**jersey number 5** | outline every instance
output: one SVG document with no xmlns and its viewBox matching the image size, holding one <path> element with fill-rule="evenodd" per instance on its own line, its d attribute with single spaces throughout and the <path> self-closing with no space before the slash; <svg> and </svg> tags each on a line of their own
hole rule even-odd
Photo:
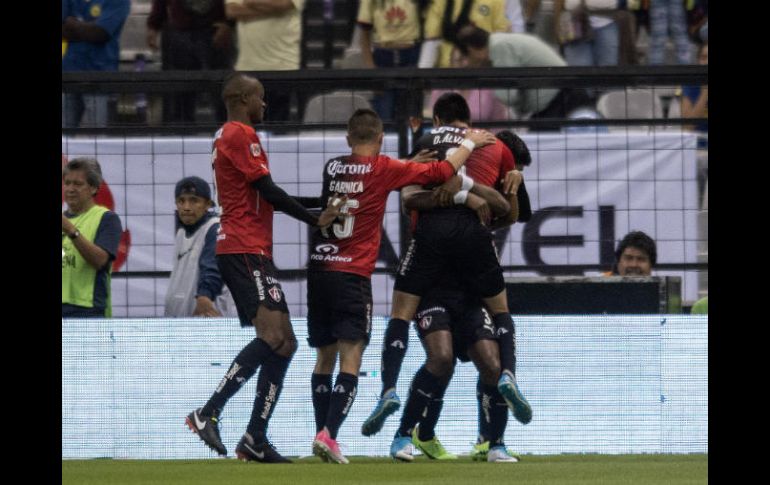
<svg viewBox="0 0 770 485">
<path fill-rule="evenodd" d="M 340 209 L 340 214 L 345 214 L 344 223 L 335 222 L 331 225 L 334 236 L 339 239 L 350 237 L 353 233 L 355 218 L 349 211 L 352 208 L 359 208 L 359 201 L 354 199 L 348 199 Z M 329 237 L 328 228 L 322 228 L 322 233 L 325 237 Z"/>
</svg>

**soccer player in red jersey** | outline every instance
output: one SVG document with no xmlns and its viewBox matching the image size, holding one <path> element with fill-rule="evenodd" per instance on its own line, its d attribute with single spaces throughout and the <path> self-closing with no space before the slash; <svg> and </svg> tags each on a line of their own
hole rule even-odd
<svg viewBox="0 0 770 485">
<path fill-rule="evenodd" d="M 395 392 L 395 385 L 407 345 L 409 321 L 413 319 L 422 296 L 440 280 L 442 272 L 450 266 L 467 287 L 481 299 L 491 315 L 499 336 L 500 356 L 502 370 L 498 388 L 517 419 L 526 425 L 532 418 L 531 408 L 518 389 L 515 380 L 515 346 L 513 321 L 509 312 L 502 272 L 489 228 L 483 225 L 475 213 L 467 208 L 457 205 L 421 213 L 414 231 L 414 237 L 398 268 L 394 289 L 391 316 L 386 332 L 383 346 L 382 369 L 383 388 L 380 399 L 372 413 L 362 425 L 362 435 L 371 436 L 380 430 L 386 418 L 400 407 L 400 400 Z M 445 93 L 434 104 L 434 129 L 420 138 L 415 148 L 437 150 L 440 157 L 454 149 L 466 130 L 470 128 L 470 111 L 464 98 L 456 93 Z M 516 168 L 511 150 L 500 140 L 495 144 L 473 152 L 464 167 L 468 176 L 459 194 L 452 193 L 451 198 L 458 203 L 463 203 L 474 182 L 504 190 L 503 182 L 507 173 Z M 431 436 L 421 436 L 421 440 L 429 440 Z M 505 221 L 510 224 L 516 219 Z"/>
<path fill-rule="evenodd" d="M 454 175 L 476 146 L 484 146 L 495 142 L 494 136 L 487 132 L 468 130 L 455 151 L 444 160 L 426 163 L 397 160 L 380 154 L 384 134 L 381 120 L 373 110 L 359 109 L 349 118 L 347 139 L 353 154 L 330 159 L 324 167 L 322 200 L 335 200 L 337 195 L 344 194 L 347 198 L 340 207 L 345 219 L 315 233 L 313 237 L 308 275 L 308 339 L 310 346 L 317 349 L 317 359 L 311 380 L 317 433 L 313 443 L 314 453 L 326 461 L 347 463 L 336 441 L 337 433 L 355 399 L 362 354 L 370 338 L 372 308 L 371 277 L 380 245 L 381 227 L 388 195 L 393 190 L 412 184 L 440 184 Z M 331 374 L 339 354 L 340 371 L 333 386 Z"/>
<path fill-rule="evenodd" d="M 391 445 L 390 453 L 393 458 L 405 461 L 413 461 L 413 450 L 415 446 L 430 458 L 440 460 L 455 459 L 456 455 L 447 452 L 434 433 L 443 404 L 443 397 L 453 373 L 456 359 L 465 362 L 472 359 L 479 372 L 476 392 L 479 414 L 479 436 L 471 454 L 472 458 L 501 463 L 517 462 L 519 457 L 508 452 L 504 442 L 504 434 L 508 419 L 508 406 L 497 387 L 501 371 L 497 332 L 488 313 L 483 307 L 481 299 L 468 290 L 449 265 L 441 276 L 439 284 L 433 287 L 421 298 L 417 313 L 414 317 L 416 330 L 426 353 L 426 360 L 412 380 L 399 427 Z M 523 187 L 523 175 L 519 170 L 506 173 L 502 193 L 509 194 L 507 205 L 500 191 L 484 186 L 482 197 L 489 206 L 485 212 L 477 202 L 470 203 L 480 184 L 475 182 L 465 204 L 476 212 L 492 228 L 507 225 L 513 221 L 529 219 L 529 200 L 520 200 L 519 192 Z M 429 211 L 439 206 L 430 191 L 411 186 L 402 190 L 402 203 L 406 209 Z M 518 166 L 522 168 L 532 162 L 527 147 L 516 135 L 510 132 L 502 132 L 497 135 L 514 154 Z M 490 221 L 488 211 L 494 212 L 495 218 Z"/>
<path fill-rule="evenodd" d="M 237 72 L 225 80 L 222 94 L 227 110 L 227 122 L 216 132 L 212 157 L 216 193 L 221 212 L 216 251 L 217 264 L 224 281 L 231 292 L 237 308 L 241 326 L 255 328 L 257 336 L 240 351 L 208 402 L 188 415 L 186 423 L 208 446 L 222 455 L 228 454 L 219 435 L 218 418 L 226 403 L 260 367 L 256 397 L 246 431 L 236 448 L 236 456 L 241 460 L 274 463 L 290 461 L 279 454 L 266 438 L 266 428 L 280 394 L 288 366 L 297 347 L 297 341 L 290 322 L 288 308 L 272 260 L 272 235 L 273 213 L 276 208 L 310 225 L 321 227 L 327 226 L 339 216 L 339 207 L 327 207 L 318 217 L 308 212 L 304 205 L 319 207 L 318 198 L 291 198 L 271 180 L 267 156 L 252 125 L 262 121 L 265 108 L 263 85 L 255 78 Z"/>
</svg>

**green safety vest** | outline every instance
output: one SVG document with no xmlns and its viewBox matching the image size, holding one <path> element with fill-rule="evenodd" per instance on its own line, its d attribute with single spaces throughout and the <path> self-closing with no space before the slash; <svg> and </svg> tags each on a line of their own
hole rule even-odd
<svg viewBox="0 0 770 485">
<path fill-rule="evenodd" d="M 75 247 L 74 241 L 65 235 L 62 235 L 62 304 L 68 304 L 90 308 L 94 306 L 94 293 L 97 274 L 98 270 L 89 264 Z M 109 210 L 104 207 L 95 205 L 86 212 L 69 219 L 85 239 L 93 242 L 103 215 Z M 112 262 L 108 263 L 106 280 L 107 294 L 105 314 L 108 318 L 112 316 L 111 307 L 111 274 Z"/>
</svg>

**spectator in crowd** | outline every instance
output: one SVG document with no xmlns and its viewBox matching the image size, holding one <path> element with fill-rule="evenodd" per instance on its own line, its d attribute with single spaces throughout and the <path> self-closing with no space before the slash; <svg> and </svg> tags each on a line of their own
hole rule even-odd
<svg viewBox="0 0 770 485">
<path fill-rule="evenodd" d="M 302 12 L 306 0 L 224 0 L 226 17 L 236 21 L 238 54 L 234 70 L 244 71 L 296 70 L 300 68 L 300 45 L 302 29 Z M 291 90 L 285 87 L 275 86 L 265 92 L 265 99 L 268 117 L 275 121 L 289 121 L 291 111 Z"/>
<path fill-rule="evenodd" d="M 426 0 L 360 0 L 357 22 L 361 28 L 360 47 L 364 64 L 369 68 L 412 67 L 417 66 L 422 38 L 422 18 Z M 407 96 L 397 97 L 396 91 L 391 90 L 376 94 L 372 102 L 373 108 L 383 120 L 393 120 L 395 103 L 406 101 Z"/>
<path fill-rule="evenodd" d="M 198 176 L 190 176 L 182 179 L 176 184 L 175 191 L 177 230 L 175 238 L 175 260 L 166 295 L 164 317 L 182 317 L 199 316 L 208 317 L 237 316 L 229 292 L 224 285 L 216 261 L 215 252 L 217 235 L 220 226 L 219 220 L 210 209 L 215 205 L 211 199 L 209 184 Z"/>
<path fill-rule="evenodd" d="M 64 196 L 67 208 L 62 215 L 62 318 L 98 318 L 111 317 L 111 280 L 112 262 L 116 257 L 122 229 L 119 217 L 113 212 L 95 203 L 94 198 L 102 182 L 102 175 L 100 165 L 94 158 L 76 158 L 68 162 L 63 170 Z"/>
<path fill-rule="evenodd" d="M 657 253 L 655 241 L 649 236 L 641 231 L 632 231 L 625 236 L 619 243 L 615 253 L 616 260 L 611 272 L 604 275 L 635 276 L 651 276 L 653 266 L 657 263 Z"/>
<path fill-rule="evenodd" d="M 466 100 L 471 112 L 471 119 L 478 121 L 504 121 L 516 118 L 516 113 L 510 108 L 500 101 L 494 94 L 494 89 L 460 89 L 456 90 L 432 90 L 430 98 L 430 110 L 440 96 L 447 92 L 454 91 L 462 95 Z M 452 67 L 468 67 L 468 61 L 459 50 L 455 49 L 452 53 Z"/>
<path fill-rule="evenodd" d="M 509 32 L 512 25 L 506 16 L 507 0 L 432 0 L 426 12 L 424 30 L 424 41 L 422 45 L 418 66 L 422 68 L 443 67 L 451 67 L 452 52 L 458 31 L 465 25 L 472 24 L 488 32 Z"/>
<path fill-rule="evenodd" d="M 539 67 L 566 66 L 566 62 L 555 50 L 534 35 L 518 33 L 490 33 L 472 25 L 467 25 L 458 32 L 456 40 L 459 49 L 467 58 L 469 67 L 493 66 L 498 67 Z M 527 116 L 531 119 L 546 118 L 563 118 L 578 107 L 591 106 L 591 102 L 586 92 L 579 88 L 552 88 L 548 89 L 497 90 L 495 95 L 505 104 L 515 109 L 519 116 Z M 558 126 L 541 126 L 531 129 L 559 129 Z"/>
<path fill-rule="evenodd" d="M 677 64 L 691 64 L 691 45 L 688 37 L 685 7 L 682 0 L 650 0 L 649 11 L 650 40 L 647 55 L 648 65 L 660 65 L 664 64 L 666 42 L 670 35 L 675 47 Z"/>
<path fill-rule="evenodd" d="M 85 71 L 117 71 L 119 63 L 119 38 L 130 9 L 130 0 L 62 0 L 62 39 L 67 43 L 63 47 L 62 72 Z M 102 94 L 65 93 L 62 100 L 62 126 L 69 128 L 77 127 L 82 124 L 101 127 L 106 126 L 108 119 L 108 97 Z"/>
<path fill-rule="evenodd" d="M 554 0 L 522 0 L 523 14 L 525 22 L 525 32 L 535 35 L 555 49 L 559 50 L 559 45 L 554 27 Z"/>
<path fill-rule="evenodd" d="M 554 5 L 555 28 L 562 44 L 562 50 L 568 66 L 609 66 L 618 65 L 620 40 L 620 32 L 619 25 L 614 16 L 618 9 L 618 0 L 555 0 Z M 572 16 L 573 22 L 581 22 L 582 34 L 568 41 L 559 29 L 563 28 L 562 15 L 563 10 L 567 12 Z"/>
<path fill-rule="evenodd" d="M 523 2 L 527 0 L 506 0 L 505 14 L 511 25 L 509 32 L 526 32 L 526 23 L 523 8 Z"/>
<path fill-rule="evenodd" d="M 698 314 L 703 314 L 708 315 L 708 296 L 700 299 L 696 301 L 693 305 L 691 309 L 691 314 L 695 315 Z"/>
<path fill-rule="evenodd" d="M 708 118 L 708 85 L 704 86 L 686 86 L 682 88 L 681 97 L 681 113 L 683 118 Z M 705 43 L 699 47 L 698 56 L 698 65 L 708 65 L 708 43 Z M 708 122 L 699 122 L 694 127 L 698 132 L 708 134 Z M 699 142 L 699 148 L 707 148 L 707 137 Z"/>
<path fill-rule="evenodd" d="M 681 114 L 683 118 L 708 118 L 708 85 L 704 86 L 684 86 L 681 91 Z M 693 129 L 698 133 L 697 149 L 698 180 L 699 188 L 699 194 L 703 193 L 708 175 L 708 121 L 701 121 L 687 127 Z M 708 65 L 708 43 L 704 43 L 700 48 L 698 54 L 698 64 L 703 65 Z"/>
<path fill-rule="evenodd" d="M 152 0 L 151 11 L 147 19 L 147 45 L 154 50 L 160 49 L 163 70 L 230 70 L 235 52 L 232 28 L 225 18 L 224 3 L 220 0 Z M 167 93 L 163 100 L 163 122 L 195 122 L 196 92 Z M 218 121 L 223 121 L 225 116 L 224 105 L 215 93 L 211 93 L 211 100 L 215 105 Z"/>
</svg>

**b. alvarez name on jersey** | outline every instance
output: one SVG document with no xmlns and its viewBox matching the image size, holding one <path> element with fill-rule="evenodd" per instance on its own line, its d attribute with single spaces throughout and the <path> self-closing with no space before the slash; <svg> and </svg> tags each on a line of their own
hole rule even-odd
<svg viewBox="0 0 770 485">
<path fill-rule="evenodd" d="M 428 133 L 421 136 L 417 141 L 415 145 L 415 149 L 413 155 L 422 149 L 437 150 L 439 159 L 446 158 L 448 149 L 459 146 L 465 137 L 465 128 L 461 128 L 449 126 L 442 126 L 431 129 Z"/>
<path fill-rule="evenodd" d="M 432 142 L 433 146 L 446 145 L 458 146 L 465 139 L 465 129 L 450 127 L 442 127 L 431 130 L 430 134 L 433 136 Z"/>
<path fill-rule="evenodd" d="M 494 188 L 500 188 L 505 175 L 509 170 L 513 170 L 515 166 L 513 155 L 504 143 L 497 139 L 495 144 L 477 148 L 471 153 L 464 166 L 460 170 L 475 181 Z M 415 149 L 415 153 L 423 149 L 436 150 L 440 158 L 445 158 L 449 150 L 458 146 L 464 140 L 466 129 L 452 126 L 442 126 L 433 129 L 418 139 Z"/>
</svg>

